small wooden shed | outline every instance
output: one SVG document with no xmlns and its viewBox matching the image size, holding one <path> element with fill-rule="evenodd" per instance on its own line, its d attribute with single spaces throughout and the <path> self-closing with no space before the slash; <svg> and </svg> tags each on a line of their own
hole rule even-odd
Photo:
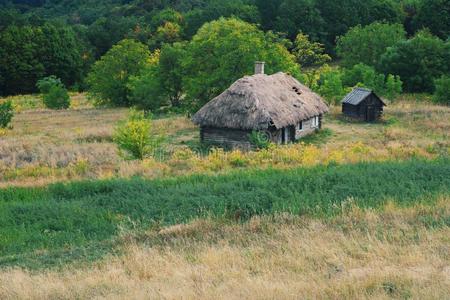
<svg viewBox="0 0 450 300">
<path fill-rule="evenodd" d="M 358 87 L 354 89 L 343 99 L 342 104 L 342 111 L 344 115 L 362 120 L 368 122 L 373 122 L 378 120 L 381 118 L 385 104 L 380 97 L 377 96 L 374 91 L 367 89 Z"/>
<path fill-rule="evenodd" d="M 200 133 L 201 141 L 210 144 L 219 144 L 227 148 L 251 149 L 250 135 L 254 131 L 262 132 L 273 143 L 282 144 L 297 140 L 321 128 L 323 114 L 328 112 L 328 107 L 319 95 L 313 92 L 290 75 L 281 72 L 271 75 L 264 74 L 264 67 L 263 63 L 256 63 L 255 75 L 242 78 L 238 80 L 220 95 L 208 103 L 193 116 L 193 122 L 200 126 Z"/>
</svg>

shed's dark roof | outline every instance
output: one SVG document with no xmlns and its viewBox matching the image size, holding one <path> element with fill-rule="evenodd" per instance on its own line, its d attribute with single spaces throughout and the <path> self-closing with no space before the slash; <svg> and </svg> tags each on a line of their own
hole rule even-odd
<svg viewBox="0 0 450 300">
<path fill-rule="evenodd" d="M 385 103 L 371 90 L 363 88 L 358 87 L 358 88 L 353 89 L 353 91 L 348 94 L 342 101 L 342 103 L 345 103 L 353 105 L 358 105 L 363 101 L 370 95 L 373 94 L 385 105 Z"/>
</svg>

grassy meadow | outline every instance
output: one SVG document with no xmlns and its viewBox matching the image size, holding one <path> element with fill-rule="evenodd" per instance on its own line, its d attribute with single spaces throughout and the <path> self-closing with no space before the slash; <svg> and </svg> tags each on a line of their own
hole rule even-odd
<svg viewBox="0 0 450 300">
<path fill-rule="evenodd" d="M 237 168 L 244 169 L 287 168 L 334 163 L 352 163 L 362 161 L 379 161 L 395 159 L 408 159 L 414 157 L 433 158 L 449 153 L 450 107 L 432 105 L 421 97 L 405 96 L 387 107 L 384 122 L 377 124 L 366 124 L 350 122 L 341 118 L 339 107 L 333 107 L 331 113 L 324 119 L 324 130 L 315 136 L 304 139 L 306 145 L 302 143 L 279 147 L 260 152 L 242 153 L 237 151 L 229 153 L 218 150 L 207 151 L 200 146 L 198 129 L 184 115 L 162 115 L 156 117 L 155 128 L 164 132 L 167 136 L 166 149 L 155 158 L 142 161 L 130 161 L 122 158 L 112 140 L 113 131 L 118 121 L 126 118 L 128 111 L 123 109 L 93 109 L 82 94 L 73 94 L 74 108 L 66 111 L 51 111 L 40 108 L 39 98 L 31 96 L 14 97 L 13 102 L 20 112 L 16 116 L 13 123 L 13 130 L 4 130 L 0 132 L 0 187 L 44 185 L 55 182 L 88 179 L 130 178 L 134 176 L 141 176 L 149 179 L 192 174 L 209 174 L 224 173 Z"/>
<path fill-rule="evenodd" d="M 112 140 L 114 126 L 128 115 L 125 109 L 98 109 L 91 107 L 83 94 L 72 94 L 73 108 L 63 111 L 43 110 L 38 96 L 18 96 L 12 98 L 17 111 L 12 129 L 0 131 L 0 299 L 72 299 L 89 298 L 216 299 L 375 298 L 445 299 L 450 292 L 450 139 L 450 107 L 431 104 L 423 95 L 405 95 L 387 107 L 383 121 L 376 124 L 366 124 L 343 119 L 337 106 L 325 117 L 323 130 L 299 143 L 246 153 L 203 148 L 198 141 L 198 130 L 186 116 L 174 114 L 158 115 L 154 119 L 155 128 L 168 134 L 164 150 L 157 157 L 139 161 L 126 160 L 121 156 Z"/>
</svg>

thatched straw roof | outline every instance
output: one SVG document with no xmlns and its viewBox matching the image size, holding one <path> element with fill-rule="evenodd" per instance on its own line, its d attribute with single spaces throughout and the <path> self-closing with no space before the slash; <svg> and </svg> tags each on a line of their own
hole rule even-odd
<svg viewBox="0 0 450 300">
<path fill-rule="evenodd" d="M 227 90 L 207 104 L 194 115 L 193 122 L 198 125 L 205 127 L 211 127 L 237 129 L 251 130 L 256 129 L 266 129 L 272 124 L 279 129 L 292 125 L 298 124 L 299 122 L 324 113 L 328 112 L 328 108 L 320 96 L 313 92 L 307 87 L 303 85 L 290 75 L 281 72 L 273 75 L 258 74 L 251 76 L 247 76 L 237 81 Z"/>
</svg>

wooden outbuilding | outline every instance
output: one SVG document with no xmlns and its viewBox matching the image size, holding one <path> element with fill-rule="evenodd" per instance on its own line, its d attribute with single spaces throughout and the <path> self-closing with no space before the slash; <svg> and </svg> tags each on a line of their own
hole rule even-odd
<svg viewBox="0 0 450 300">
<path fill-rule="evenodd" d="M 218 144 L 226 148 L 237 148 L 247 150 L 253 148 L 249 137 L 253 131 L 260 131 L 273 143 L 283 144 L 295 141 L 321 128 L 323 114 L 328 112 L 328 107 L 319 95 L 313 92 L 290 75 L 281 72 L 271 75 L 264 74 L 264 63 L 257 62 L 255 69 L 255 75 L 242 78 L 238 80 L 220 95 L 208 103 L 193 116 L 193 122 L 200 126 L 201 141 L 210 144 Z"/>
<path fill-rule="evenodd" d="M 356 88 L 343 99 L 342 104 L 342 111 L 344 115 L 354 118 L 362 120 L 368 122 L 373 122 L 378 120 L 381 118 L 385 104 L 380 97 L 377 96 L 374 91 L 368 89 L 362 88 Z"/>
</svg>

